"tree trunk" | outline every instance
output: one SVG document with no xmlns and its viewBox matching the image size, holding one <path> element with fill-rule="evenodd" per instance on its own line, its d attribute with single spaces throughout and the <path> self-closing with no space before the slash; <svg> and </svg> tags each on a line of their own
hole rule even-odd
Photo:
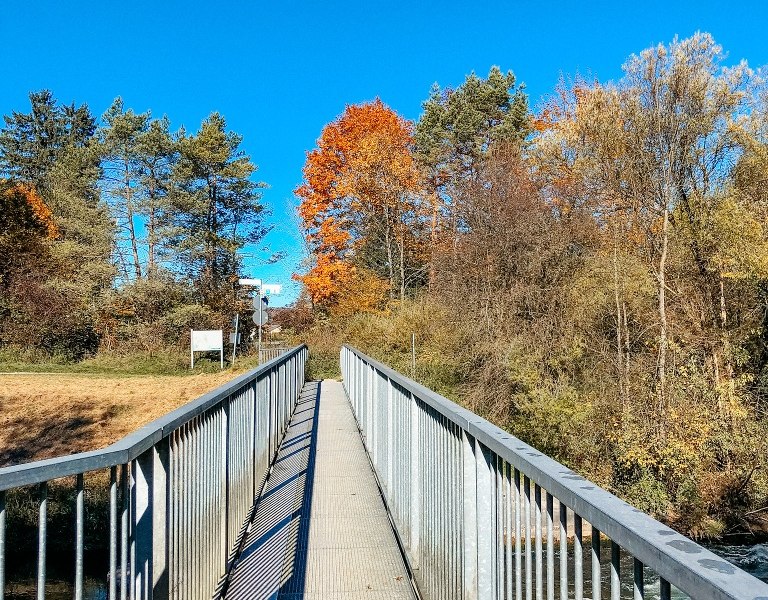
<svg viewBox="0 0 768 600">
<path fill-rule="evenodd" d="M 389 209 L 386 205 L 384 209 L 385 221 L 385 243 L 387 255 L 388 271 L 390 286 L 390 298 L 394 299 L 395 287 L 395 280 L 393 264 L 393 259 L 392 242 L 390 232 L 389 213 Z"/>
<path fill-rule="evenodd" d="M 428 282 L 428 288 L 430 292 L 433 291 L 435 276 L 436 275 L 435 268 L 435 263 L 437 251 L 437 236 L 438 214 L 438 199 L 435 197 L 432 213 L 430 237 L 431 244 L 430 253 L 430 260 Z"/>
<path fill-rule="evenodd" d="M 156 274 L 156 262 L 155 258 L 156 248 L 156 188 L 154 180 L 154 174 L 151 173 L 148 191 L 149 195 L 149 217 L 147 227 L 147 237 L 148 255 L 147 274 L 148 278 L 153 278 Z"/>
<path fill-rule="evenodd" d="M 630 393 L 630 368 L 631 364 L 630 341 L 628 323 L 626 301 L 623 304 L 623 327 L 624 325 L 625 361 L 624 375 L 625 379 L 624 386 L 627 401 Z"/>
<path fill-rule="evenodd" d="M 400 281 L 400 300 L 403 301 L 405 297 L 405 277 L 404 254 L 404 233 L 401 231 L 399 246 L 399 259 Z"/>
<path fill-rule="evenodd" d="M 134 266 L 134 272 L 136 279 L 141 279 L 142 275 L 137 242 L 134 223 L 133 219 L 134 215 L 132 205 L 132 191 L 130 187 L 130 174 L 128 161 L 124 162 L 124 190 L 126 206 L 126 216 Z"/>
<path fill-rule="evenodd" d="M 622 340 L 622 318 L 619 288 L 619 282 L 616 227 L 614 225 L 613 271 L 614 279 L 614 296 L 616 311 L 616 338 L 617 366 L 619 386 L 619 394 L 622 407 L 624 407 L 626 400 L 626 395 L 624 387 L 624 362 Z"/>
<path fill-rule="evenodd" d="M 665 431 L 666 383 L 666 363 L 668 344 L 668 324 L 666 310 L 666 299 L 665 295 L 666 289 L 666 262 L 668 249 L 669 227 L 669 208 L 665 206 L 663 215 L 662 232 L 662 245 L 657 273 L 658 289 L 658 310 L 660 327 L 659 332 L 659 342 L 657 368 L 657 393 L 658 409 L 661 420 L 660 425 L 663 437 Z"/>
</svg>

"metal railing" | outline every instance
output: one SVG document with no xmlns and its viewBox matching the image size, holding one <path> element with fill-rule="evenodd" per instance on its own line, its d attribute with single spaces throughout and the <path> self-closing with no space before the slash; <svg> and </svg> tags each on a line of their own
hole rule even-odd
<svg viewBox="0 0 768 600">
<path fill-rule="evenodd" d="M 259 362 L 260 364 L 276 358 L 289 351 L 291 348 L 283 347 L 277 347 L 263 346 L 259 351 Z"/>
<path fill-rule="evenodd" d="M 583 600 L 585 593 L 594 600 L 632 596 L 636 600 L 651 592 L 663 599 L 678 595 L 704 599 L 768 599 L 767 585 L 604 490 L 487 421 L 352 348 L 344 346 L 340 355 L 345 386 L 398 536 L 423 599 L 450 599 Z M 589 544 L 584 544 L 587 525 L 592 526 Z"/>
<path fill-rule="evenodd" d="M 90 519 L 102 520 L 108 529 L 108 599 L 129 599 L 170 598 L 201 600 L 221 595 L 222 584 L 246 531 L 254 501 L 258 497 L 302 387 L 307 357 L 307 346 L 300 346 L 179 408 L 104 449 L 0 469 L 0 600 L 4 599 L 6 555 L 10 549 L 6 543 L 7 498 L 17 487 L 39 486 L 37 577 L 37 599 L 45 598 L 47 553 L 48 493 L 50 482 L 75 477 L 74 570 L 74 598 L 83 598 L 84 546 L 84 491 L 88 479 L 109 471 L 109 502 L 104 514 L 90 515 Z"/>
</svg>

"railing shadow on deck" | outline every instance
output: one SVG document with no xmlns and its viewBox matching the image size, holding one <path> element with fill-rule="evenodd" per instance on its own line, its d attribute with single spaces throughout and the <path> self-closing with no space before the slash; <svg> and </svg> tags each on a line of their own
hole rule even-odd
<svg viewBox="0 0 768 600">
<path fill-rule="evenodd" d="M 320 401 L 321 382 L 308 382 L 299 399 L 287 433 L 280 448 L 266 487 L 255 508 L 255 515 L 241 553 L 233 571 L 225 596 L 226 600 L 235 600 L 276 598 L 284 594 L 300 595 L 304 592 L 307 567 L 307 558 L 317 442 L 317 423 Z"/>
</svg>

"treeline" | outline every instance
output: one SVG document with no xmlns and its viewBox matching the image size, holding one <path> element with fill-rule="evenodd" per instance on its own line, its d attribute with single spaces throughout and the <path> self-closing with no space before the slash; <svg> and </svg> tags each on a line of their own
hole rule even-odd
<svg viewBox="0 0 768 600">
<path fill-rule="evenodd" d="M 534 114 L 513 75 L 494 68 L 485 79 L 472 74 L 456 89 L 432 89 L 417 123 L 408 122 L 379 101 L 349 107 L 323 130 L 316 149 L 308 155 L 303 183 L 297 190 L 312 262 L 301 276 L 316 322 L 305 334 L 321 348 L 341 338 L 406 369 L 411 331 L 417 334 L 419 377 L 637 505 L 691 534 L 714 536 L 761 525 L 758 518 L 768 503 L 766 460 L 768 381 L 768 92 L 761 75 L 743 63 L 726 68 L 723 51 L 706 33 L 653 47 L 627 59 L 621 80 L 611 83 L 580 79 L 562 83 L 543 108 Z"/>
<path fill-rule="evenodd" d="M 42 355 L 76 360 L 100 351 L 153 352 L 177 345 L 192 327 L 222 326 L 230 320 L 238 302 L 236 287 L 243 245 L 260 240 L 266 232 L 264 207 L 260 203 L 261 184 L 252 180 L 256 167 L 240 148 L 242 137 L 227 130 L 224 118 L 216 112 L 204 120 L 197 132 L 171 131 L 169 120 L 125 108 L 120 98 L 98 120 L 86 105 L 61 105 L 48 90 L 30 94 L 31 112 L 6 115 L 0 134 L 0 348 L 34 357 Z"/>
</svg>

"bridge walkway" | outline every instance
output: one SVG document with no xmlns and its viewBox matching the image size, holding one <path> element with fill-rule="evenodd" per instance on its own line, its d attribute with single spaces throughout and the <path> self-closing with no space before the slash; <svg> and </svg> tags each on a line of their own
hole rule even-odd
<svg viewBox="0 0 768 600">
<path fill-rule="evenodd" d="M 230 576 L 226 600 L 264 599 L 295 600 L 350 600 L 360 598 L 372 600 L 414 600 L 414 594 L 350 406 L 341 382 L 326 380 L 305 385 L 245 541 L 243 550 Z"/>
</svg>

